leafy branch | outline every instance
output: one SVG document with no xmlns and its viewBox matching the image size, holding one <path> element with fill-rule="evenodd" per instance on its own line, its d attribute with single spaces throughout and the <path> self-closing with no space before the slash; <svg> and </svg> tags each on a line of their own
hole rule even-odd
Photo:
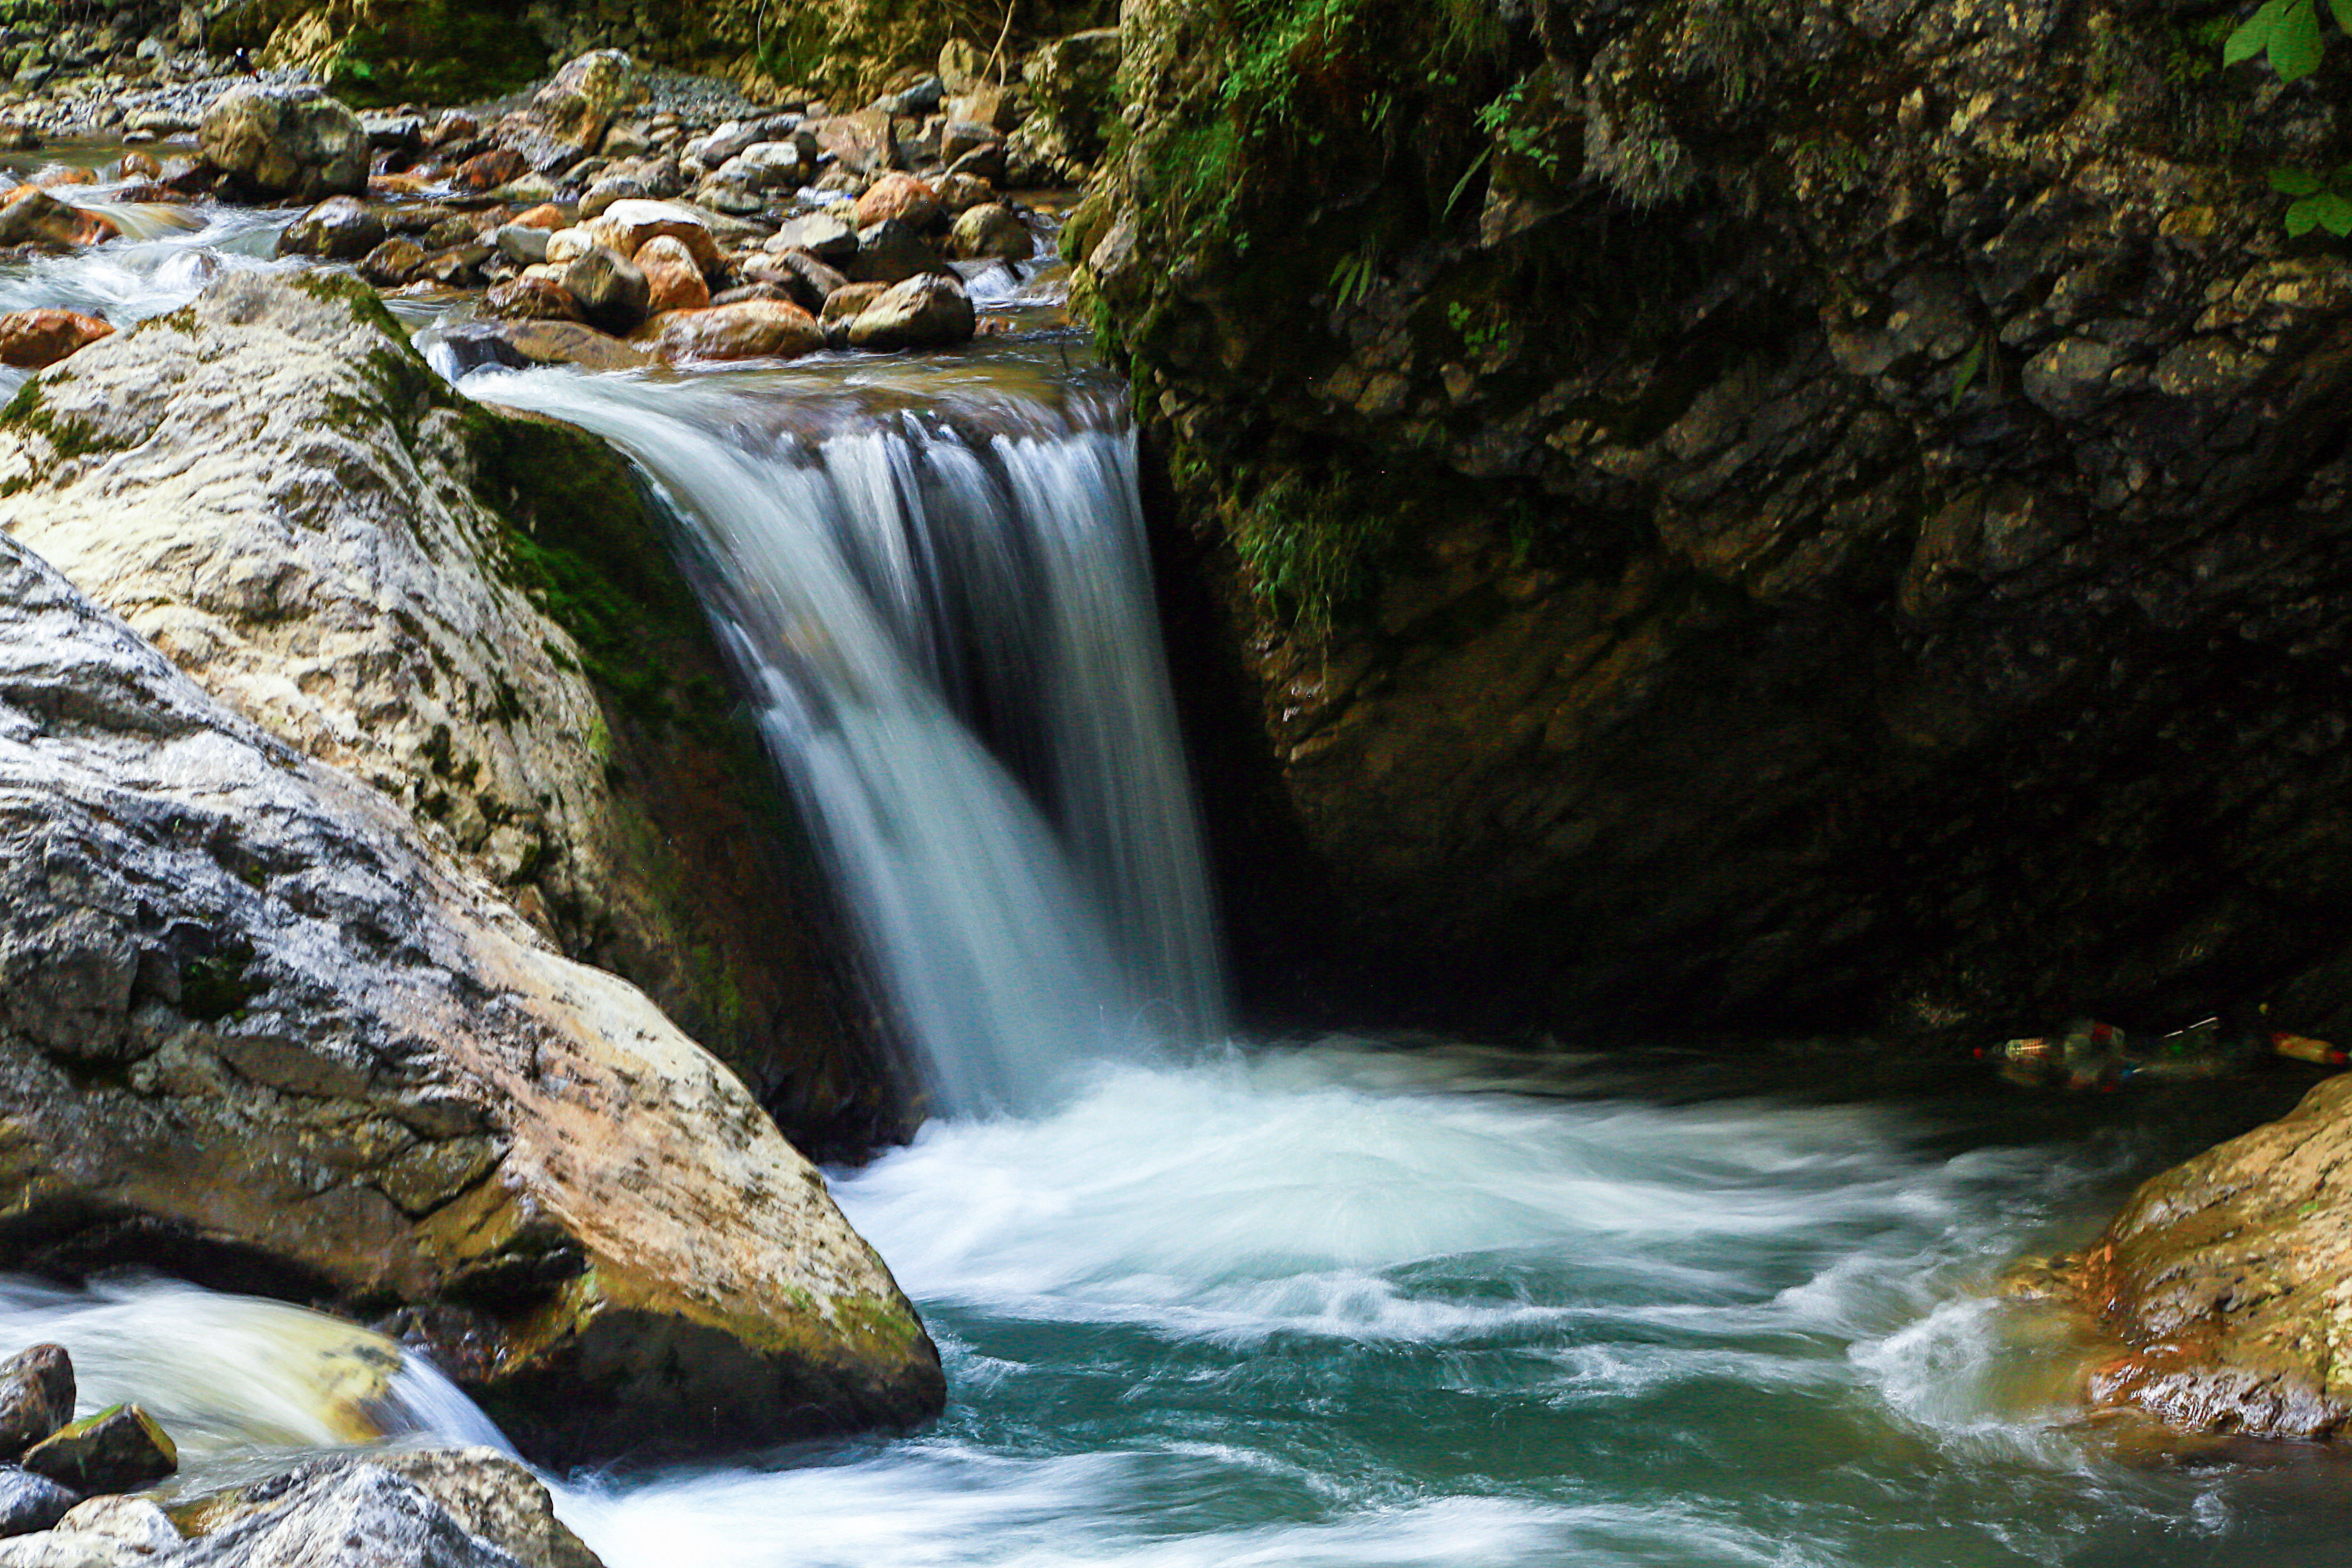
<svg viewBox="0 0 2352 1568">
<path fill-rule="evenodd" d="M 2314 74 L 2323 60 L 2326 44 L 2317 0 L 2268 0 L 2223 42 L 2222 63 L 2232 66 L 2262 54 L 2283 82 L 2293 83 Z M 2352 0 L 2326 0 L 2339 30 L 2352 35 Z"/>
</svg>

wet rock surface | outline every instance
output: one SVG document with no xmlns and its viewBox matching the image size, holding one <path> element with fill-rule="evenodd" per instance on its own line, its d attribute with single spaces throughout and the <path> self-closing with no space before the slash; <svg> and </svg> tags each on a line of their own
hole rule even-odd
<svg viewBox="0 0 2352 1568">
<path fill-rule="evenodd" d="M 85 1494 L 126 1492 L 171 1475 L 178 1469 L 177 1447 L 151 1415 L 135 1404 L 117 1405 L 62 1427 L 27 1450 L 21 1460 L 26 1469 Z"/>
<path fill-rule="evenodd" d="M 0 1458 L 13 1459 L 36 1444 L 50 1436 L 72 1419 L 78 1392 L 69 1353 L 59 1344 L 38 1344 L 0 1362 Z"/>
<path fill-rule="evenodd" d="M 239 716 L 12 538 L 0 542 L 0 1115 L 12 1153 L 0 1172 L 0 1267 L 68 1273 L 127 1260 L 300 1300 L 404 1308 L 402 1324 L 534 1451 L 558 1458 L 655 1447 L 709 1448 L 923 1417 L 941 1398 L 937 1360 L 911 1309 L 745 1088 L 626 983 L 561 957 L 396 796 L 320 762 Z M 156 374 L 217 311 L 283 375 L 297 374 L 308 343 L 338 345 L 332 360 L 395 374 L 397 343 L 363 335 L 349 295 L 249 279 L 220 286 L 190 313 L 114 339 L 134 391 L 118 399 L 101 374 L 76 390 L 48 372 L 0 429 L 0 521 L 18 529 L 72 500 L 75 482 L 159 484 L 164 426 L 208 396 L 242 396 L 243 374 L 207 384 L 197 355 Z M 368 486 L 367 444 L 345 422 L 315 434 L 335 455 L 339 483 L 309 493 L 299 446 L 270 464 L 281 507 L 312 492 L 345 507 Z M 415 512 L 432 444 L 398 445 L 403 526 L 441 526 Z M 408 387 L 411 430 L 457 420 L 420 366 Z M 236 638 L 179 645 L 226 650 L 218 689 L 268 709 L 232 678 L 242 656 Z M 480 549 L 478 515 L 451 541 L 460 558 Z M 175 613 L 206 600 L 163 594 L 149 601 Z"/>
<path fill-rule="evenodd" d="M 1501 1026 L 1988 1028 L 2084 1013 L 2168 1029 L 2258 994 L 2314 1033 L 2341 1033 L 2352 763 L 2343 708 L 2352 579 L 2342 406 L 2352 366 L 2352 269 L 2338 248 L 2291 241 L 2254 163 L 2314 158 L 2340 137 L 2328 97 L 2296 95 L 2246 121 L 2238 79 L 2167 76 L 2171 22 L 2147 5 L 1769 5 L 1719 37 L 1696 6 L 1538 5 L 1446 94 L 1413 85 L 1397 50 L 1334 36 L 1275 79 L 1297 83 L 1284 121 L 1216 164 L 1233 60 L 1213 7 L 1168 0 L 1129 7 L 1126 56 L 1137 133 L 1108 195 L 1066 231 L 1132 362 L 1139 403 L 1171 479 L 1162 515 L 1214 520 L 1171 548 L 1184 645 L 1239 942 L 1261 1005 L 1297 1014 Z M 1362 110 L 1375 86 L 1398 95 L 1377 132 Z"/>
<path fill-rule="evenodd" d="M 2352 1074 L 2321 1082 L 2290 1115 L 2236 1138 L 2143 1184 L 2073 1273 L 2084 1304 L 2132 1349 L 2095 1373 L 2091 1392 L 2098 1400 L 2137 1406 L 2178 1427 L 2199 1432 L 2310 1438 L 2337 1436 L 2352 1418 L 2352 1236 L 2346 1224 L 2341 1184 L 2352 1163 Z"/>
</svg>

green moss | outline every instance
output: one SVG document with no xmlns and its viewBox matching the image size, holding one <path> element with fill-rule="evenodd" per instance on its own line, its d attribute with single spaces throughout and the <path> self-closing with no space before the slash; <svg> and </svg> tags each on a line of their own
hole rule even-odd
<svg viewBox="0 0 2352 1568">
<path fill-rule="evenodd" d="M 43 405 L 41 382 L 37 378 L 25 384 L 0 414 L 0 427 L 40 435 L 52 447 L 59 463 L 106 449 L 90 426 L 58 414 Z"/>
</svg>

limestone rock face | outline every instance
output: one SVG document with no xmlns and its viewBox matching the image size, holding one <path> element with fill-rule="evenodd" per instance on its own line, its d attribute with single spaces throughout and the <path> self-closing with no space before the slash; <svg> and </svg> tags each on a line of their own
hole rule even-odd
<svg viewBox="0 0 2352 1568">
<path fill-rule="evenodd" d="M 355 285 L 254 277 L 225 279 L 184 312 L 98 343 L 35 382 L 0 428 L 0 526 L 43 553 L 230 705 L 305 752 L 356 774 L 403 805 L 422 833 L 492 882 L 566 952 L 625 974 L 745 1077 L 795 1135 L 830 1154 L 896 1127 L 895 1098 L 873 1042 L 843 1023 L 831 916 L 747 742 L 735 737 L 723 665 L 627 471 L 599 442 L 559 427 L 496 417 L 450 394 Z M 548 322 L 510 324 L 521 337 L 566 330 Z M 572 326 L 614 356 L 635 357 L 620 344 Z"/>
<path fill-rule="evenodd" d="M 341 1302 L 405 1303 L 409 1328 L 532 1451 L 557 1459 L 662 1447 L 701 1449 L 921 1417 L 943 1396 L 936 1357 L 910 1306 L 743 1086 L 623 980 L 562 958 L 479 881 L 420 847 L 409 816 L 385 795 L 298 752 L 232 711 L 12 538 L 0 543 L 0 1268 L 168 1258 L 215 1278 Z"/>
<path fill-rule="evenodd" d="M 2246 81 L 2168 74 L 2176 33 L 2162 8 L 1945 0 L 1847 6 L 1691 5 L 1485 7 L 1492 38 L 1438 36 L 1440 6 L 1371 0 L 1269 78 L 1296 138 L 1222 153 L 1220 129 L 1275 103 L 1233 72 L 1231 11 L 1203 0 L 1130 6 L 1124 66 L 1136 127 L 1101 207 L 1063 234 L 1113 324 L 1189 541 L 1164 534 L 1194 585 L 1177 680 L 1219 752 L 1204 761 L 1243 972 L 1264 1005 L 1463 1027 L 2032 1029 L 2087 1010 L 2127 1026 L 2174 1029 L 2241 1000 L 2269 999 L 2283 1026 L 2340 1035 L 2352 964 L 2338 911 L 2352 894 L 2352 737 L 2343 706 L 2352 585 L 2340 410 L 2352 396 L 2352 258 L 2285 236 L 2276 198 L 2241 170 L 2342 142 L 2342 95 L 2292 96 L 2249 116 Z M 1421 68 L 1444 47 L 1476 90 L 1438 91 Z M 1396 134 L 1364 127 L 1368 95 L 1393 89 Z"/>
<path fill-rule="evenodd" d="M 369 168 L 370 141 L 356 114 L 343 104 L 316 90 L 256 83 L 236 88 L 219 97 L 205 112 L 197 132 L 202 157 L 260 195 L 315 203 L 335 194 L 363 195 Z"/>
<path fill-rule="evenodd" d="M 2195 1431 L 2311 1438 L 2336 1436 L 2352 1418 L 2352 1237 L 2342 1184 L 2352 1165 L 2352 1074 L 2319 1083 L 2291 1114 L 2229 1142 L 2143 1184 L 2080 1267 L 2084 1300 L 2133 1350 L 2095 1375 L 2094 1396 L 2138 1405 L 2173 1425 Z"/>
</svg>

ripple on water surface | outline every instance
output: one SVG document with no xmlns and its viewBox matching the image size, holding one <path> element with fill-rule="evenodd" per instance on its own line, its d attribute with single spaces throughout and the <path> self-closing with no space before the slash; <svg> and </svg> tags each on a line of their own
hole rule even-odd
<svg viewBox="0 0 2352 1568">
<path fill-rule="evenodd" d="M 2079 1239 L 2151 1151 L 2126 1139 L 2002 1148 L 1917 1110 L 1749 1100 L 1699 1102 L 1501 1092 L 1485 1058 L 1330 1046 L 1176 1068 L 1118 1068 L 1056 1115 L 946 1124 L 837 1185 L 844 1205 L 922 1304 L 948 1358 L 955 1405 L 938 1428 L 915 1439 L 791 1455 L 788 1467 L 594 1483 L 568 1496 L 566 1509 L 617 1568 L 685 1560 L 741 1564 L 1654 1564 L 2334 1563 L 2344 1559 L 2321 1521 L 2342 1476 L 2324 1454 L 2287 1449 L 2210 1466 L 2123 1464 L 2078 1429 L 2070 1393 L 2083 1347 L 1982 1294 L 1998 1267 L 2020 1249 Z"/>
</svg>

